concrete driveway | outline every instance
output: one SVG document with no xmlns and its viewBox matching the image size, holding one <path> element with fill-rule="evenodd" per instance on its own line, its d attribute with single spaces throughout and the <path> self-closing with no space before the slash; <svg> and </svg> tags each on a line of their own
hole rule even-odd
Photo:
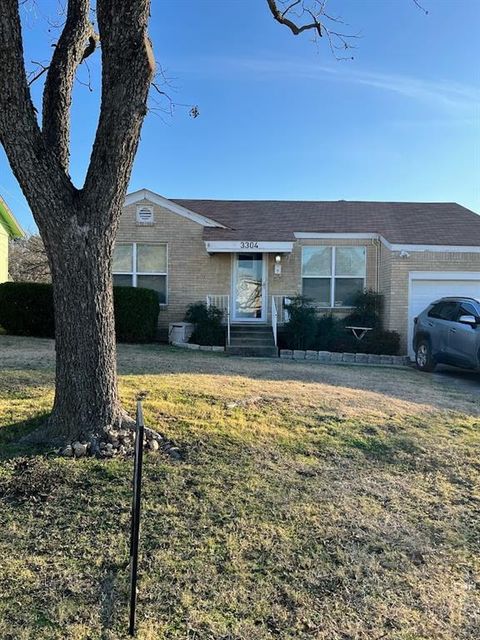
<svg viewBox="0 0 480 640">
<path fill-rule="evenodd" d="M 445 365 L 438 365 L 435 371 L 432 375 L 436 381 L 442 384 L 459 389 L 463 389 L 472 392 L 480 394 L 480 372 L 473 372 L 459 369 Z"/>
</svg>

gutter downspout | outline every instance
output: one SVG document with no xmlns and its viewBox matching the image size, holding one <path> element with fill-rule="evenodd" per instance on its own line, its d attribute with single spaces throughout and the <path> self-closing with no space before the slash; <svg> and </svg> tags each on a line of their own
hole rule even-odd
<svg viewBox="0 0 480 640">
<path fill-rule="evenodd" d="M 380 267 L 380 252 L 381 244 L 379 239 L 374 239 L 373 242 L 376 248 L 376 275 L 375 282 L 376 292 L 379 293 L 380 291 L 380 275 L 379 271 Z"/>
</svg>

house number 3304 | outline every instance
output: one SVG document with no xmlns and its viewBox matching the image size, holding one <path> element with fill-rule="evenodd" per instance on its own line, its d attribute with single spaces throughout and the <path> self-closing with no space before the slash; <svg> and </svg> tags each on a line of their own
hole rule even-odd
<svg viewBox="0 0 480 640">
<path fill-rule="evenodd" d="M 254 249 L 258 248 L 258 242 L 250 241 L 241 241 L 240 244 L 240 248 L 243 249 Z"/>
</svg>

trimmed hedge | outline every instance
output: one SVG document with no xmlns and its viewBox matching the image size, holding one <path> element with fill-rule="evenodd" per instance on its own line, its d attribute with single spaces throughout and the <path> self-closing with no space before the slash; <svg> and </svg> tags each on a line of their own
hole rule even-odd
<svg viewBox="0 0 480 640">
<path fill-rule="evenodd" d="M 309 348 L 314 350 L 321 351 L 356 353 L 363 353 L 379 355 L 398 355 L 400 344 L 400 336 L 398 332 L 378 329 L 368 332 L 362 340 L 357 340 L 349 330 L 345 329 L 344 323 L 340 321 L 333 321 L 337 324 L 334 330 L 330 333 L 317 334 L 317 339 L 311 342 Z M 283 349 L 293 349 L 295 344 L 291 340 L 291 336 L 282 328 L 279 335 L 279 347 Z"/>
<path fill-rule="evenodd" d="M 37 337 L 54 337 L 54 314 L 52 285 L 36 283 L 15 283 L 9 282 L 0 284 L 0 325 L 10 334 Z M 150 342 L 155 339 L 159 309 L 158 297 L 155 291 L 148 289 L 128 287 L 114 287 L 114 306 L 116 337 L 118 342 Z"/>
<path fill-rule="evenodd" d="M 397 331 L 377 330 L 373 330 L 366 335 L 362 340 L 358 341 L 356 339 L 356 352 L 360 352 L 381 355 L 398 355 L 400 347 L 400 335 Z"/>
<path fill-rule="evenodd" d="M 316 311 L 309 298 L 302 296 L 295 296 L 286 306 L 289 316 L 289 320 L 285 325 L 286 340 L 290 348 L 294 349 L 305 350 L 314 348 L 316 340 L 317 328 L 317 322 Z"/>
<path fill-rule="evenodd" d="M 398 355 L 400 343 L 400 335 L 394 331 L 388 331 L 380 329 L 374 329 L 366 334 L 360 341 L 351 332 L 346 329 L 344 323 L 338 321 L 338 326 L 334 333 L 329 335 L 324 335 L 321 339 L 317 341 L 315 347 L 321 350 L 335 352 L 360 353 L 364 353 L 380 355 Z"/>
<path fill-rule="evenodd" d="M 382 323 L 381 319 L 384 306 L 384 302 L 383 295 L 372 290 L 367 290 L 362 292 L 358 292 L 354 297 L 352 301 L 352 306 L 356 308 L 344 319 L 347 326 L 354 326 L 371 327 L 375 329 L 382 329 Z"/>
<path fill-rule="evenodd" d="M 0 285 L 0 324 L 8 334 L 40 337 L 54 337 L 53 293 L 51 284 L 6 282 Z"/>
<path fill-rule="evenodd" d="M 144 288 L 124 287 L 113 287 L 116 338 L 118 342 L 126 342 L 137 343 L 155 341 L 158 317 L 160 308 L 158 294 L 153 290 Z"/>
</svg>

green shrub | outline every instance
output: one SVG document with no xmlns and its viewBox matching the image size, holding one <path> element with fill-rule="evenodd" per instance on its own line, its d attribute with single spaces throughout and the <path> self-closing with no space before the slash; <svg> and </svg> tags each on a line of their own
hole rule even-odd
<svg viewBox="0 0 480 640">
<path fill-rule="evenodd" d="M 190 338 L 190 342 L 196 344 L 212 346 L 223 346 L 225 343 L 225 331 L 222 323 L 223 315 L 223 311 L 212 305 L 207 306 L 205 302 L 197 302 L 189 305 L 186 312 L 184 320 L 194 325 L 194 330 Z"/>
<path fill-rule="evenodd" d="M 54 315 L 52 285 L 35 283 L 5 283 L 0 285 L 0 324 L 9 334 L 39 337 L 54 337 Z M 127 287 L 114 287 L 114 304 L 116 335 L 118 342 L 149 342 L 155 339 L 159 308 L 158 296 L 154 291 L 147 289 Z"/>
<path fill-rule="evenodd" d="M 354 299 L 355 309 L 349 315 L 342 319 L 336 319 L 331 314 L 320 317 L 317 321 L 317 332 L 315 349 L 339 352 L 362 353 L 392 355 L 399 354 L 400 336 L 396 331 L 386 331 L 382 329 L 382 322 L 381 315 L 383 308 L 383 295 L 369 290 L 357 294 Z M 368 327 L 374 329 L 366 333 L 362 339 L 358 340 L 347 326 Z"/>
<path fill-rule="evenodd" d="M 400 346 L 400 334 L 395 331 L 389 331 L 380 329 L 376 329 L 368 333 L 361 341 L 357 341 L 358 345 L 357 352 L 384 355 L 398 355 Z"/>
<path fill-rule="evenodd" d="M 366 291 L 357 295 L 355 299 L 356 309 L 345 318 L 337 318 L 331 313 L 316 317 L 316 311 L 310 300 L 301 296 L 295 297 L 287 307 L 290 317 L 289 321 L 284 325 L 280 339 L 280 348 L 297 349 L 310 349 L 337 352 L 362 353 L 393 355 L 397 355 L 399 351 L 400 337 L 396 331 L 386 331 L 382 329 L 381 316 L 383 305 L 383 296 L 372 291 Z M 356 338 L 347 326 L 372 327 L 372 331 L 367 332 L 360 341 Z"/>
<path fill-rule="evenodd" d="M 284 338 L 290 349 L 298 349 L 303 350 L 313 348 L 316 341 L 317 327 L 316 310 L 309 298 L 302 296 L 297 296 L 290 299 L 290 301 L 286 306 L 289 316 L 289 320 L 284 326 Z"/>
<path fill-rule="evenodd" d="M 355 308 L 345 319 L 346 325 L 364 327 L 376 328 L 381 329 L 382 327 L 383 295 L 371 290 L 358 292 L 353 298 L 352 304 Z"/>
<path fill-rule="evenodd" d="M 361 340 L 356 338 L 347 326 L 352 326 L 345 319 L 341 320 L 336 319 L 331 316 L 323 316 L 317 320 L 317 337 L 315 349 L 337 352 L 360 353 L 365 353 L 383 355 L 397 355 L 399 351 L 400 341 L 400 335 L 394 331 L 387 331 L 377 328 L 367 332 Z"/>
<path fill-rule="evenodd" d="M 316 333 L 315 344 L 314 348 L 317 350 L 333 351 L 336 344 L 337 343 L 347 336 L 344 323 L 340 320 L 335 318 L 332 314 L 326 314 L 317 318 Z"/>
<path fill-rule="evenodd" d="M 159 311 L 159 303 L 158 294 L 153 290 L 144 288 L 126 287 L 114 287 L 113 291 L 114 297 L 114 306 L 116 338 L 118 342 L 128 342 L 135 343 L 150 342 L 155 341 Z"/>
<path fill-rule="evenodd" d="M 51 284 L 6 282 L 0 285 L 0 324 L 8 334 L 41 337 L 54 337 L 53 293 Z"/>
</svg>

